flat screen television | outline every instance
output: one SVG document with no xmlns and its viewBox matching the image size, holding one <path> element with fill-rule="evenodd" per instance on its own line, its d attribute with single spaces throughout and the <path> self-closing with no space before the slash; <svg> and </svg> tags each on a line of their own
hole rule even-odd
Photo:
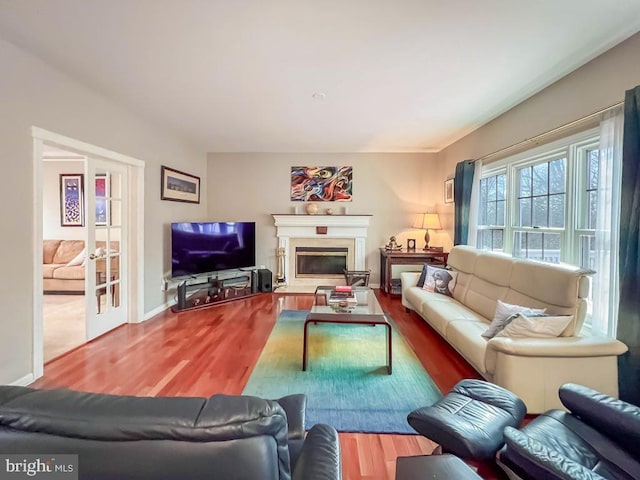
<svg viewBox="0 0 640 480">
<path fill-rule="evenodd" d="M 171 250 L 172 254 L 172 277 L 191 276 L 224 270 L 238 269 L 255 266 L 255 222 L 183 222 L 171 224 L 172 236 Z"/>
</svg>

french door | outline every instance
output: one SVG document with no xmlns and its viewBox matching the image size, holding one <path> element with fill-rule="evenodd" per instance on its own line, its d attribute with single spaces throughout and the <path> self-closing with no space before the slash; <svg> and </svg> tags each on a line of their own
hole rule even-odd
<svg viewBox="0 0 640 480">
<path fill-rule="evenodd" d="M 85 295 L 86 305 L 86 322 L 87 340 L 91 340 L 126 322 L 128 309 L 127 288 L 127 269 L 128 207 L 127 203 L 128 181 L 128 169 L 126 165 L 98 158 L 88 157 L 85 166 L 87 219 L 87 238 L 86 285 Z"/>
</svg>

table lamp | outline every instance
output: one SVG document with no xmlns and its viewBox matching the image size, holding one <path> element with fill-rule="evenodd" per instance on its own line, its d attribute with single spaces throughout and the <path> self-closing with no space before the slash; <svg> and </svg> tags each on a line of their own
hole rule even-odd
<svg viewBox="0 0 640 480">
<path fill-rule="evenodd" d="M 429 229 L 440 230 L 441 226 L 438 214 L 436 213 L 422 213 L 417 215 L 412 228 L 425 229 L 425 245 L 424 250 L 429 250 L 429 244 L 430 238 Z"/>
</svg>

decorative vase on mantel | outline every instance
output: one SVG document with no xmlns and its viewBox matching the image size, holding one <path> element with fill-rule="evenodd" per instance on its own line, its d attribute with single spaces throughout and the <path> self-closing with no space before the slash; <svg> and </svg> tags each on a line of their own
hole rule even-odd
<svg viewBox="0 0 640 480">
<path fill-rule="evenodd" d="M 308 215 L 314 215 L 318 213 L 319 209 L 319 207 L 317 203 L 307 203 L 305 209 Z"/>
</svg>

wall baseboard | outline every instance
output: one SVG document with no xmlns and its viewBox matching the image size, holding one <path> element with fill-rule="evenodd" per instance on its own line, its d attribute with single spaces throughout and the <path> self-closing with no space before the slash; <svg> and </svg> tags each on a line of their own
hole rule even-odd
<svg viewBox="0 0 640 480">
<path fill-rule="evenodd" d="M 146 321 L 150 319 L 168 309 L 176 302 L 168 302 L 170 303 L 165 303 L 160 305 L 154 309 L 144 314 L 143 321 Z"/>
<path fill-rule="evenodd" d="M 11 383 L 10 385 L 17 386 L 26 386 L 34 382 L 35 378 L 33 373 L 29 373 L 23 377 Z"/>
</svg>

